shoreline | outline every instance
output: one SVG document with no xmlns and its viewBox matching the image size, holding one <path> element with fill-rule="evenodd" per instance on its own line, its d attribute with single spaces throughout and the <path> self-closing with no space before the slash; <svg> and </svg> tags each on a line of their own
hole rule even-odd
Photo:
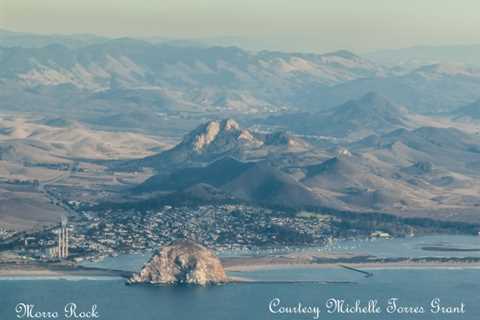
<svg viewBox="0 0 480 320">
<path fill-rule="evenodd" d="M 133 273 L 128 271 L 86 267 L 71 265 L 62 265 L 42 263 L 41 264 L 35 263 L 24 263 L 20 264 L 11 263 L 7 264 L 0 264 L 0 279 L 5 278 L 26 278 L 30 277 L 39 278 L 77 277 L 110 277 L 127 278 Z"/>
<path fill-rule="evenodd" d="M 410 269 L 480 269 L 480 261 L 467 262 L 449 261 L 416 261 L 406 259 L 402 261 L 382 261 L 346 262 L 343 258 L 337 261 L 321 262 L 297 261 L 285 261 L 285 259 L 276 259 L 272 257 L 267 259 L 261 258 L 235 258 L 235 261 L 225 261 L 224 267 L 226 272 L 234 273 L 289 269 L 342 269 L 342 265 L 347 265 L 354 268 L 364 270 L 387 270 Z M 128 279 L 133 272 L 128 271 L 67 265 L 25 263 L 19 264 L 0 264 L 0 279 L 5 278 L 11 279 L 14 278 L 62 278 L 66 277 L 91 278 L 111 278 Z M 232 282 L 259 282 L 257 281 L 248 279 L 241 275 L 231 275 Z"/>
<path fill-rule="evenodd" d="M 335 269 L 342 268 L 341 265 L 347 265 L 354 268 L 361 269 L 389 269 L 412 268 L 480 268 L 480 258 L 474 257 L 452 257 L 448 258 L 444 257 L 433 257 L 411 258 L 402 257 L 394 258 L 382 258 L 366 255 L 338 254 L 307 255 L 303 254 L 291 254 L 280 256 L 246 257 L 236 257 L 221 259 L 226 271 L 235 272 L 245 272 L 261 270 L 293 268 L 314 269 Z"/>
<path fill-rule="evenodd" d="M 394 262 L 389 263 L 348 263 L 347 266 L 363 270 L 390 270 L 413 269 L 480 269 L 480 263 L 450 263 L 408 262 L 404 263 Z M 230 266 L 225 268 L 225 271 L 230 272 L 250 272 L 272 270 L 295 269 L 343 269 L 340 265 L 341 263 L 294 263 L 292 264 L 260 264 L 252 265 Z"/>
</svg>

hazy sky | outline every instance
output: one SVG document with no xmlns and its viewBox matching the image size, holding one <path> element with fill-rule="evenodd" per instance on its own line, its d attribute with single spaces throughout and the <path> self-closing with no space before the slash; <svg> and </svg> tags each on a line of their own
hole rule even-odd
<svg viewBox="0 0 480 320">
<path fill-rule="evenodd" d="M 418 45 L 467 44 L 480 43 L 480 0 L 261 0 L 0 0 L 0 27 L 16 31 L 44 33 L 90 33 L 112 36 L 127 36 L 146 37 L 155 36 L 173 38 L 204 38 L 233 37 L 256 46 L 293 51 L 302 50 L 323 52 L 342 48 L 362 52 L 380 48 L 394 48 Z"/>
</svg>

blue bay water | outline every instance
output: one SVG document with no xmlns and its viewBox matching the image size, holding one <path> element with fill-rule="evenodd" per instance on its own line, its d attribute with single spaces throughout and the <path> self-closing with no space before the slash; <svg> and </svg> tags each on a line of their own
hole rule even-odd
<svg viewBox="0 0 480 320">
<path fill-rule="evenodd" d="M 101 319 L 113 320 L 200 319 L 212 320 L 261 319 L 314 319 L 312 314 L 294 314 L 286 315 L 272 314 L 269 310 L 269 302 L 275 298 L 280 299 L 282 306 L 313 305 L 322 308 L 320 319 L 462 319 L 475 320 L 480 319 L 480 269 L 470 268 L 423 268 L 401 269 L 373 269 L 374 276 L 366 279 L 360 274 L 342 269 L 308 269 L 289 268 L 250 272 L 232 273 L 234 275 L 268 282 L 223 285 L 203 288 L 192 287 L 126 286 L 124 280 L 116 278 L 22 279 L 13 278 L 0 280 L 0 320 L 16 319 L 15 305 L 22 302 L 36 305 L 39 311 L 58 311 L 62 320 L 64 304 L 75 302 L 80 309 L 87 309 L 96 303 Z M 434 252 L 421 250 L 423 246 L 441 246 L 474 249 L 479 245 L 479 237 L 465 237 L 443 236 L 406 239 L 367 241 L 347 241 L 339 242 L 330 248 L 308 249 L 313 250 L 326 250 L 336 252 L 351 251 L 387 257 L 426 256 L 478 256 L 478 252 Z M 343 299 L 346 303 L 354 304 L 357 299 L 364 305 L 371 299 L 378 299 L 383 310 L 381 314 L 326 314 L 325 302 L 331 298 Z M 148 257 L 147 255 L 110 257 L 94 265 L 101 267 L 128 270 L 138 269 Z M 464 302 L 466 314 L 454 315 L 441 315 L 429 313 L 429 302 L 438 297 L 442 304 L 456 306 Z M 425 314 L 389 314 L 384 311 L 388 298 L 398 298 L 401 306 L 424 306 Z M 275 283 L 279 281 L 309 281 L 298 283 Z"/>
<path fill-rule="evenodd" d="M 1 281 L 0 294 L 1 300 L 0 319 L 5 320 L 16 319 L 14 308 L 17 303 L 24 302 L 37 305 L 40 310 L 56 310 L 60 312 L 66 303 L 75 302 L 79 307 L 88 309 L 90 305 L 97 304 L 101 319 L 115 320 L 194 319 L 222 320 L 265 319 L 312 319 L 313 315 L 280 315 L 270 313 L 268 306 L 272 299 L 277 298 L 285 305 L 293 306 L 301 302 L 305 305 L 314 305 L 322 308 L 330 297 L 343 299 L 352 304 L 358 299 L 365 303 L 370 299 L 378 299 L 381 305 L 385 305 L 387 298 L 397 297 L 402 305 L 423 305 L 428 313 L 417 315 L 393 314 L 365 315 L 359 314 L 353 315 L 327 314 L 324 309 L 320 319 L 468 319 L 475 320 L 480 318 L 480 270 L 471 269 L 429 270 L 376 270 L 374 277 L 366 279 L 354 274 L 343 271 L 315 269 L 306 270 L 296 269 L 286 269 L 243 274 L 252 277 L 266 278 L 305 279 L 323 281 L 327 279 L 354 281 L 353 284 L 294 283 L 290 284 L 265 283 L 251 284 L 234 284 L 202 288 L 186 287 L 125 286 L 124 280 L 19 280 Z M 456 305 L 462 302 L 466 305 L 466 313 L 462 315 L 436 315 L 428 312 L 428 305 L 433 298 L 440 298 L 443 303 Z"/>
<path fill-rule="evenodd" d="M 351 253 L 375 256 L 382 258 L 408 257 L 412 258 L 427 257 L 480 257 L 480 236 L 447 235 L 439 236 L 412 237 L 410 238 L 398 238 L 389 240 L 381 239 L 353 240 L 342 240 L 323 247 L 279 249 L 274 251 L 276 253 L 299 251 L 312 254 L 319 253 Z M 133 254 L 131 255 L 122 255 L 114 257 L 107 257 L 101 261 L 97 262 L 84 262 L 83 265 L 112 269 L 118 269 L 130 271 L 138 270 L 149 259 L 150 255 L 144 254 Z M 476 250 L 474 251 L 427 251 L 422 249 L 426 247 L 440 247 Z M 239 256 L 248 255 L 244 252 L 224 252 L 219 254 L 222 256 Z M 271 253 L 272 249 L 253 253 L 259 255 Z"/>
<path fill-rule="evenodd" d="M 317 249 L 317 251 L 324 252 L 334 252 L 338 253 L 347 252 L 353 252 L 356 254 L 366 254 L 383 258 L 406 257 L 418 258 L 421 257 L 480 257 L 480 236 L 450 235 L 436 235 L 432 236 L 402 238 L 398 238 L 390 240 L 383 239 L 353 240 L 349 240 L 337 241 L 336 243 Z M 424 250 L 430 247 L 449 249 L 460 249 L 459 251 L 451 250 Z"/>
</svg>

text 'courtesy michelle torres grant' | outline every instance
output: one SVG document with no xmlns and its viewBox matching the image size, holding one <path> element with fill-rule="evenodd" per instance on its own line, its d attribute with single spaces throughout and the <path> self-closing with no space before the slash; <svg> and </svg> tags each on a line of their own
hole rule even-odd
<svg viewBox="0 0 480 320">
<path fill-rule="evenodd" d="M 466 314 L 466 305 L 461 301 L 456 304 L 443 304 L 440 298 L 433 298 L 425 303 L 409 304 L 403 303 L 399 298 L 391 297 L 382 302 L 375 299 L 371 299 L 367 301 L 356 300 L 350 301 L 338 298 L 329 298 L 323 303 L 316 305 L 299 302 L 295 303 L 285 303 L 279 298 L 274 298 L 268 302 L 268 312 L 274 315 L 310 316 L 314 319 L 320 319 L 323 315 L 335 314 L 352 315 L 356 314 L 385 315 L 405 315 L 406 317 L 413 315 L 430 314 L 443 315 Z"/>
</svg>

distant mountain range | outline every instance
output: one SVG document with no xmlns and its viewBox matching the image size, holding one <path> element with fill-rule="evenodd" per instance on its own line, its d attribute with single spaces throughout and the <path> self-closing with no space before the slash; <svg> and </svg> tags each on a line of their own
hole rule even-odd
<svg viewBox="0 0 480 320">
<path fill-rule="evenodd" d="M 114 39 L 84 35 L 74 36 L 39 36 L 1 31 L 0 36 L 0 111 L 31 112 L 72 117 L 99 127 L 155 132 L 166 129 L 173 118 L 186 129 L 190 129 L 204 118 L 218 117 L 281 114 L 285 112 L 320 112 L 359 98 L 373 91 L 414 113 L 432 114 L 450 112 L 459 107 L 480 99 L 480 67 L 471 67 L 461 64 L 455 65 L 442 62 L 425 65 L 390 67 L 347 51 L 322 54 L 267 51 L 252 52 L 236 47 L 209 47 L 192 43 L 159 42 L 126 38 Z"/>
<path fill-rule="evenodd" d="M 57 95 L 68 90 L 74 91 L 78 96 L 82 92 L 87 95 L 84 99 L 96 101 L 114 99 L 112 103 L 121 100 L 125 103 L 142 104 L 142 102 L 150 103 L 152 99 L 160 101 L 160 109 L 164 108 L 162 101 L 170 102 L 170 106 L 190 106 L 200 110 L 220 108 L 250 113 L 278 110 L 286 105 L 295 92 L 308 84 L 315 83 L 328 86 L 360 78 L 384 74 L 384 68 L 349 52 L 341 51 L 322 55 L 316 54 L 288 53 L 264 51 L 253 53 L 234 47 L 181 47 L 162 44 L 154 44 L 144 41 L 124 38 L 104 41 L 81 47 L 69 47 L 59 44 L 51 44 L 39 48 L 16 47 L 0 47 L 0 64 L 5 67 L 0 70 L 0 78 L 4 84 L 4 89 L 19 86 L 24 88 L 53 87 L 56 91 L 35 92 L 44 95 Z M 135 99 L 143 99 L 147 95 L 151 97 L 146 101 L 139 101 Z"/>
</svg>

